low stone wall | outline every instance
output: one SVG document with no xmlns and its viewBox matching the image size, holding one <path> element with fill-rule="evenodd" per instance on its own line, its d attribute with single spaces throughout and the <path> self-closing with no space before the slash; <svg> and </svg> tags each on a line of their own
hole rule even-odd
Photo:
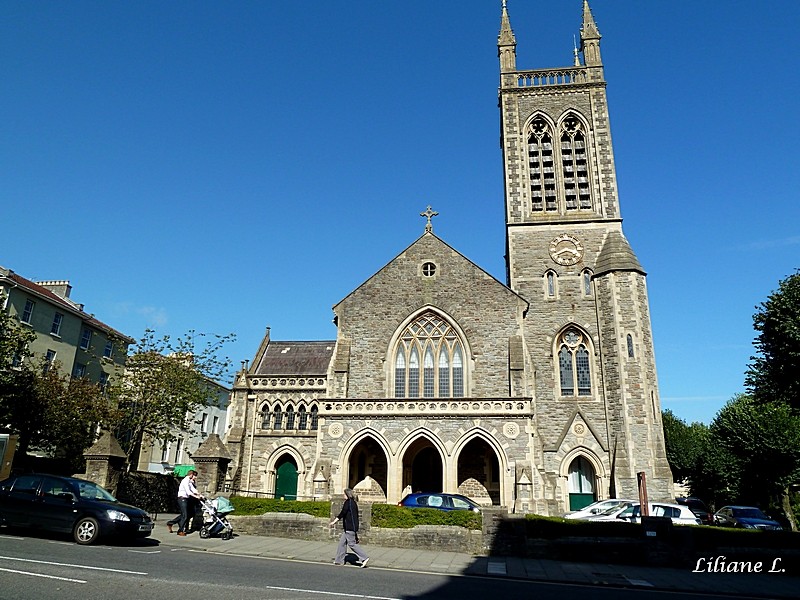
<svg viewBox="0 0 800 600">
<path fill-rule="evenodd" d="M 455 526 L 421 525 L 408 529 L 370 527 L 358 532 L 362 543 L 388 547 L 407 548 L 434 548 L 444 551 L 459 552 L 477 555 L 485 553 L 483 549 L 483 534 L 479 531 L 471 531 Z M 252 535 L 272 536 L 286 538 L 319 541 L 332 541 L 337 539 L 341 533 L 341 526 L 329 527 L 330 519 L 316 517 L 300 513 L 268 513 L 263 515 L 253 516 L 240 516 L 230 515 L 228 519 L 236 532 Z"/>
</svg>

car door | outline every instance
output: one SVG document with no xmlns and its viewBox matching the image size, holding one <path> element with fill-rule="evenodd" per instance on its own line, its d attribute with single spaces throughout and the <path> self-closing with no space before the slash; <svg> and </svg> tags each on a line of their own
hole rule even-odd
<svg viewBox="0 0 800 600">
<path fill-rule="evenodd" d="M 40 495 L 41 507 L 41 517 L 42 527 L 50 530 L 70 532 L 76 516 L 75 503 L 76 498 L 74 492 L 66 481 L 60 478 L 44 476 L 42 483 Z"/>
<path fill-rule="evenodd" d="M 38 495 L 42 480 L 42 476 L 36 475 L 21 475 L 15 480 L 11 489 L 6 496 L 3 506 L 3 516 L 8 525 L 24 527 L 35 525 L 38 521 L 38 516 L 41 503 Z"/>
</svg>

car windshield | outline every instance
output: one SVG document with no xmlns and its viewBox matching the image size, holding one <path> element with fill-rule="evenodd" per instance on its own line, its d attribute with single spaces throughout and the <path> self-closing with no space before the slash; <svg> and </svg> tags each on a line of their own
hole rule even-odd
<svg viewBox="0 0 800 600">
<path fill-rule="evenodd" d="M 756 508 L 738 508 L 733 510 L 733 514 L 735 517 L 746 518 L 765 519 L 769 518 L 760 510 Z"/>
<path fill-rule="evenodd" d="M 596 514 L 600 516 L 610 515 L 618 511 L 624 506 L 630 507 L 630 504 L 626 503 L 621 504 L 615 504 L 607 508 L 601 512 Z"/>
<path fill-rule="evenodd" d="M 91 482 L 80 481 L 77 486 L 79 490 L 80 497 L 84 499 L 95 500 L 102 500 L 112 502 L 117 502 L 117 499 L 105 489 Z"/>
</svg>

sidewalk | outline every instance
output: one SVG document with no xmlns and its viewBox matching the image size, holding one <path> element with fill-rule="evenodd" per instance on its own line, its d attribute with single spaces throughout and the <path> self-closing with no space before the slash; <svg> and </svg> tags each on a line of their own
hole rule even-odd
<svg viewBox="0 0 800 600">
<path fill-rule="evenodd" d="M 369 568 L 407 570 L 456 576 L 475 576 L 509 578 L 545 582 L 567 583 L 591 586 L 631 588 L 764 598 L 798 598 L 799 577 L 772 573 L 693 573 L 691 568 L 683 569 L 610 564 L 565 562 L 550 560 L 492 556 L 488 557 L 441 551 L 379 547 L 371 544 L 365 547 L 370 557 Z M 238 534 L 234 533 L 234 539 L 224 541 L 219 538 L 201 539 L 196 532 L 184 537 L 168 533 L 166 522 L 175 515 L 159 514 L 151 538 L 164 545 L 225 554 L 245 555 L 331 564 L 335 553 L 336 539 L 324 542 Z M 764 570 L 768 570 L 771 564 L 766 564 Z"/>
</svg>

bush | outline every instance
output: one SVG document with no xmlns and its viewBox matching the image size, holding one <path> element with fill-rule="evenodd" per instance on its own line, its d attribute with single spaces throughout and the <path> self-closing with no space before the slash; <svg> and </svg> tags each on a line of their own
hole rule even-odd
<svg viewBox="0 0 800 600">
<path fill-rule="evenodd" d="M 177 496 L 179 481 L 172 474 L 165 474 L 138 472 L 123 472 L 120 476 L 116 497 L 122 502 L 134 505 L 151 513 L 170 512 L 180 512 L 177 503 Z"/>
<path fill-rule="evenodd" d="M 480 530 L 482 526 L 482 518 L 480 514 L 465 510 L 449 511 L 442 511 L 430 508 L 409 508 L 384 504 L 373 504 L 371 525 L 375 527 L 396 528 L 411 528 L 417 525 L 443 525 L 458 526 L 473 530 Z"/>
<path fill-rule="evenodd" d="M 331 507 L 331 501 L 301 501 L 233 496 L 230 500 L 237 515 L 261 515 L 267 513 L 303 513 L 318 517 L 330 517 Z"/>
<path fill-rule="evenodd" d="M 583 521 L 575 519 L 565 519 L 558 517 L 547 517 L 528 513 L 525 520 L 527 537 L 535 539 L 555 539 L 563 537 L 596 537 L 619 538 L 634 538 L 642 536 L 641 525 L 625 523 L 594 521 Z"/>
</svg>

